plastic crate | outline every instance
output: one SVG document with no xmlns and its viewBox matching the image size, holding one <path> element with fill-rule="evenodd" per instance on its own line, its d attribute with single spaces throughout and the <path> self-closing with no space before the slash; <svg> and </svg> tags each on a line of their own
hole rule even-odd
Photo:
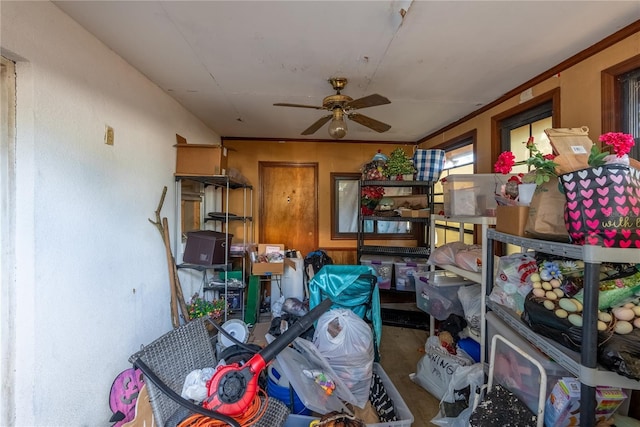
<svg viewBox="0 0 640 427">
<path fill-rule="evenodd" d="M 414 418 L 411 412 L 393 383 L 379 363 L 374 363 L 373 371 L 379 375 L 388 394 L 394 404 L 396 415 L 399 420 L 391 422 L 377 423 L 367 424 L 367 426 L 376 427 L 408 427 L 412 425 Z M 320 418 L 308 416 L 290 414 L 283 427 L 308 427 L 312 421 Z"/>
<path fill-rule="evenodd" d="M 360 264 L 372 267 L 375 270 L 377 279 L 377 285 L 379 289 L 390 289 L 392 284 L 393 266 L 398 259 L 396 257 L 384 256 L 363 255 L 360 259 Z"/>
<path fill-rule="evenodd" d="M 546 374 L 547 380 L 546 384 L 545 397 L 548 397 L 557 381 L 563 378 L 572 376 L 569 372 L 559 365 L 533 346 L 504 322 L 493 312 L 486 313 L 487 333 L 487 341 L 489 345 L 490 352 L 493 335 L 500 335 L 537 361 L 542 367 Z M 520 387 L 514 382 L 508 385 L 513 386 L 512 390 L 534 413 L 537 406 L 537 393 L 536 386 L 539 386 L 540 377 L 534 376 L 532 380 L 528 382 L 526 387 Z M 523 358 L 516 358 L 515 355 L 507 354 L 505 360 L 519 361 Z M 525 365 L 526 370 L 536 373 L 535 367 L 529 365 Z M 494 374 L 500 382 L 500 369 Z M 509 351 L 508 347 L 503 347 L 503 351 Z M 509 382 L 514 381 L 513 378 L 509 378 Z M 525 368 L 519 371 L 524 372 Z M 504 370 L 508 369 L 505 365 Z"/>
<path fill-rule="evenodd" d="M 407 291 L 416 291 L 416 277 L 419 273 L 424 274 L 428 272 L 429 268 L 425 260 L 421 261 L 415 260 L 417 261 L 397 262 L 394 263 L 395 277 L 395 286 L 396 290 Z"/>
<path fill-rule="evenodd" d="M 494 196 L 501 193 L 501 188 L 513 174 L 456 174 L 449 175 L 443 183 L 444 203 L 444 210 L 445 216 L 496 216 L 496 211 L 497 203 Z"/>
<path fill-rule="evenodd" d="M 460 286 L 470 285 L 474 283 L 452 273 L 442 271 L 437 271 L 418 275 L 416 285 L 416 302 L 418 307 L 436 319 L 441 321 L 446 320 L 452 313 L 464 317 L 464 311 L 457 294 Z"/>
</svg>

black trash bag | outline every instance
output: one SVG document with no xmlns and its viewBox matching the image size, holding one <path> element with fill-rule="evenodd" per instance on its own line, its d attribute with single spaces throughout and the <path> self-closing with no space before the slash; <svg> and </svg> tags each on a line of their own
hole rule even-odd
<svg viewBox="0 0 640 427">
<path fill-rule="evenodd" d="M 322 250 L 318 250 L 308 253 L 304 260 L 304 267 L 308 277 L 310 279 L 325 265 L 329 265 L 333 264 L 332 258 L 328 256 L 326 252 Z"/>
<path fill-rule="evenodd" d="M 375 409 L 381 423 L 393 422 L 398 421 L 393 400 L 389 396 L 382 380 L 378 374 L 373 372 L 372 377 L 369 400 Z"/>
<path fill-rule="evenodd" d="M 285 313 L 299 317 L 303 317 L 305 315 L 309 312 L 309 300 L 303 302 L 296 298 L 287 298 L 284 302 L 281 310 Z"/>
<path fill-rule="evenodd" d="M 599 334 L 598 358 L 598 362 L 604 367 L 619 374 L 635 380 L 640 380 L 640 329 L 635 329 L 630 333 L 625 335 L 615 334 L 611 334 L 607 339 L 603 333 Z"/>
<path fill-rule="evenodd" d="M 283 333 L 297 321 L 301 318 L 300 317 L 287 313 L 283 313 L 283 315 L 272 319 L 268 333 L 273 336 L 276 337 Z M 315 328 L 312 324 L 308 329 L 299 335 L 299 337 L 307 340 L 311 341 L 315 332 Z"/>
<path fill-rule="evenodd" d="M 525 299 L 523 312 L 521 318 L 526 325 L 532 330 L 537 333 L 553 340 L 574 351 L 580 351 L 581 347 L 581 340 L 582 328 L 574 326 L 566 319 L 560 318 L 554 315 L 553 311 L 546 309 L 543 305 L 541 300 L 537 298 L 530 292 Z"/>
<path fill-rule="evenodd" d="M 463 331 L 467 327 L 467 322 L 465 318 L 456 314 L 451 313 L 444 321 L 439 322 L 439 330 L 449 332 L 453 337 L 456 344 L 460 338 L 459 333 Z"/>
</svg>

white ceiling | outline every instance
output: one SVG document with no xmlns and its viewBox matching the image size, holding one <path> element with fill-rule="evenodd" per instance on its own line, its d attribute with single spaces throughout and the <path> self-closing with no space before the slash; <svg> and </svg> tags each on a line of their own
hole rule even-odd
<svg viewBox="0 0 640 427">
<path fill-rule="evenodd" d="M 349 120 L 348 140 L 413 142 L 463 117 L 640 18 L 640 1 L 342 1 L 54 1 L 55 4 L 223 137 L 301 138 L 300 133 L 326 113 L 313 109 L 272 106 L 277 102 L 320 106 L 324 97 L 334 93 L 327 79 L 336 75 L 350 79 L 343 93 L 355 99 L 375 93 L 386 96 L 392 103 L 357 111 L 392 126 L 388 132 L 380 134 Z M 326 125 L 314 134 L 303 138 L 329 139 Z"/>
</svg>

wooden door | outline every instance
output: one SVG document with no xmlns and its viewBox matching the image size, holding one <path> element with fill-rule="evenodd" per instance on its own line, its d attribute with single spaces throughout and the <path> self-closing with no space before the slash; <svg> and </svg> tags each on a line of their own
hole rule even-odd
<svg viewBox="0 0 640 427">
<path fill-rule="evenodd" d="M 317 185 L 318 163 L 299 163 L 259 162 L 259 243 L 284 243 L 287 249 L 295 249 L 301 252 L 303 257 L 312 251 L 318 249 L 318 218 Z"/>
</svg>

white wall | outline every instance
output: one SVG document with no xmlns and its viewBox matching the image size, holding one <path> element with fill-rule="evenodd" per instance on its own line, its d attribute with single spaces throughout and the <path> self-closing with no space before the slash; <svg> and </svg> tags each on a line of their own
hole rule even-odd
<svg viewBox="0 0 640 427">
<path fill-rule="evenodd" d="M 110 414 L 108 395 L 113 378 L 128 366 L 129 355 L 170 329 L 168 273 L 163 245 L 157 229 L 147 221 L 153 217 L 164 185 L 169 189 L 162 213 L 174 231 L 174 201 L 175 133 L 181 134 L 194 143 L 219 143 L 220 137 L 49 2 L 1 2 L 1 54 L 17 61 L 16 222 L 15 230 L 16 282 L 2 285 L 16 286 L 15 312 L 2 314 L 2 320 L 17 331 L 13 351 L 16 373 L 1 380 L 11 396 L 2 396 L 16 407 L 10 421 L 16 426 L 108 426 Z M 103 143 L 106 124 L 115 129 L 115 146 L 108 146 Z"/>
</svg>

